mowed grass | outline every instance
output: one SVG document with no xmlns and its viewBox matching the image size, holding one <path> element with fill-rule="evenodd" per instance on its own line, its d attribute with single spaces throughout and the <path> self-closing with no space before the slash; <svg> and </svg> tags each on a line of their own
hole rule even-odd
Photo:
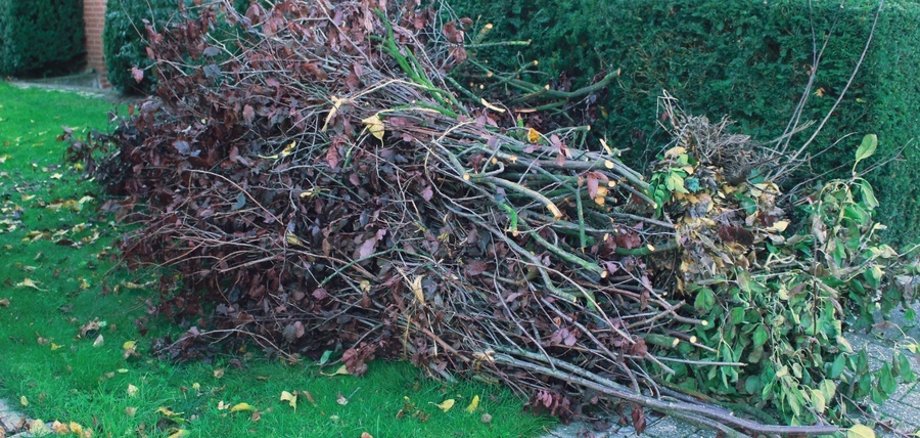
<svg viewBox="0 0 920 438">
<path fill-rule="evenodd" d="M 373 362 L 366 377 L 323 376 L 315 363 L 286 364 L 268 359 L 261 351 L 232 351 L 207 362 L 176 364 L 153 358 L 149 353 L 154 337 L 182 332 L 167 321 L 151 317 L 147 337 L 140 336 L 134 320 L 146 315 L 146 300 L 156 300 L 156 292 L 143 286 L 155 278 L 152 273 L 130 272 L 116 265 L 117 252 L 113 247 L 120 234 L 111 218 L 97 211 L 103 196 L 96 185 L 80 180 L 78 173 L 63 161 L 64 145 L 55 140 L 65 125 L 84 133 L 87 128 L 105 128 L 112 105 L 102 100 L 67 93 L 17 88 L 0 82 L 0 321 L 0 396 L 33 418 L 79 424 L 100 436 L 169 436 L 178 432 L 186 436 L 221 437 L 255 436 L 360 437 L 365 431 L 375 437 L 523 437 L 540 435 L 554 420 L 523 412 L 523 401 L 499 386 L 468 382 L 451 385 L 429 379 L 406 363 Z M 259 412 L 219 410 L 220 402 L 230 405 L 246 402 Z M 297 410 L 279 400 L 282 390 L 300 395 Z M 397 417 L 407 398 L 423 415 Z M 80 336 L 81 326 L 95 320 L 105 323 L 103 329 Z M 126 341 L 136 341 L 139 357 L 124 358 L 123 348 Z M 465 409 L 476 394 L 482 398 L 478 410 L 470 414 Z M 454 398 L 456 406 L 444 413 L 435 404 Z M 480 420 L 486 412 L 492 417 L 488 425 Z M 178 414 L 170 417 L 160 407 Z M 308 390 L 315 404 L 302 392 Z"/>
</svg>

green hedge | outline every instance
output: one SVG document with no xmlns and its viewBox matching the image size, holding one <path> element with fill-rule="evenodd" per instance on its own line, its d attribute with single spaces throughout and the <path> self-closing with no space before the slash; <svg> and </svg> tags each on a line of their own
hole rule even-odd
<svg viewBox="0 0 920 438">
<path fill-rule="evenodd" d="M 178 6 L 182 2 L 189 6 L 193 5 L 193 0 L 109 0 L 103 37 L 104 49 L 109 82 L 123 93 L 138 94 L 151 94 L 155 88 L 155 73 L 148 71 L 154 63 L 146 57 L 146 39 L 145 20 L 159 29 L 173 21 L 179 19 Z M 131 74 L 134 67 L 145 70 L 145 76 L 142 82 L 138 83 Z M 251 0 L 232 0 L 237 11 L 245 11 Z"/>
<path fill-rule="evenodd" d="M 132 75 L 132 68 L 136 67 L 146 71 L 154 63 L 146 57 L 146 39 L 145 20 L 153 24 L 158 28 L 165 25 L 177 16 L 179 0 L 108 0 L 103 37 L 103 42 L 108 79 L 114 87 L 125 93 L 151 93 L 155 85 L 155 74 L 147 71 L 142 82 L 138 83 Z"/>
<path fill-rule="evenodd" d="M 82 0 L 0 0 L 0 75 L 34 75 L 58 73 L 72 69 L 85 54 Z"/>
<path fill-rule="evenodd" d="M 812 50 L 812 22 L 819 44 L 828 33 L 832 34 L 817 76 L 818 95 L 812 95 L 803 118 L 818 121 L 832 105 L 846 83 L 866 41 L 878 2 L 865 0 L 814 0 L 810 11 L 808 0 L 505 0 L 453 0 L 457 12 L 477 20 L 479 27 L 489 21 L 496 25 L 488 41 L 532 40 L 528 47 L 504 46 L 479 49 L 479 56 L 504 69 L 516 69 L 523 60 L 540 59 L 540 68 L 554 77 L 564 72 L 578 86 L 603 71 L 622 69 L 622 75 L 602 101 L 606 115 L 594 127 L 622 148 L 631 147 L 630 159 L 641 164 L 658 152 L 660 139 L 655 120 L 656 98 L 665 88 L 681 100 L 688 111 L 716 118 L 726 114 L 738 122 L 738 129 L 765 141 L 781 135 L 806 83 Z M 813 168 L 799 180 L 842 166 L 846 173 L 862 134 L 873 132 L 880 138 L 878 161 L 907 145 L 902 158 L 869 175 L 882 200 L 882 221 L 889 224 L 888 238 L 897 241 L 919 241 L 915 228 L 920 222 L 920 56 L 920 1 L 890 0 L 885 4 L 866 62 L 847 95 L 811 149 L 818 152 L 846 133 L 857 134 L 813 161 Z M 811 134 L 808 130 L 793 139 L 800 144 Z"/>
</svg>

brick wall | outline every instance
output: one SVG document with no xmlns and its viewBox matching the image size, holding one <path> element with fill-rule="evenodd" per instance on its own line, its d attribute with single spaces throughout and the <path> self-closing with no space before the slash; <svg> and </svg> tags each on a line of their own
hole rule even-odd
<svg viewBox="0 0 920 438">
<path fill-rule="evenodd" d="M 84 0 L 84 15 L 87 55 L 87 64 L 99 74 L 100 83 L 105 87 L 109 86 L 106 76 L 106 71 L 104 59 L 102 36 L 105 18 L 106 0 Z"/>
</svg>

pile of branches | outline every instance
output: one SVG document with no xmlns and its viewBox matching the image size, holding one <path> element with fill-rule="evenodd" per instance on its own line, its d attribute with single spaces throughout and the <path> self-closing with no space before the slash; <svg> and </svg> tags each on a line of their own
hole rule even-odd
<svg viewBox="0 0 920 438">
<path fill-rule="evenodd" d="M 161 32 L 147 28 L 152 70 L 134 70 L 135 79 L 157 74 L 158 94 L 145 101 L 111 134 L 72 144 L 71 155 L 119 197 L 114 205 L 123 219 L 135 224 L 121 248 L 131 264 L 167 266 L 181 275 L 182 287 L 174 288 L 172 274 L 163 277 L 161 311 L 196 323 L 190 334 L 164 348 L 179 357 L 205 336 L 244 336 L 292 360 L 336 349 L 347 372 L 360 375 L 371 358 L 405 358 L 442 379 L 469 374 L 501 382 L 531 397 L 531 403 L 561 417 L 588 416 L 598 412 L 627 412 L 640 430 L 646 408 L 730 433 L 769 434 L 824 434 L 838 430 L 833 425 L 765 426 L 679 392 L 661 378 L 675 366 L 732 367 L 738 363 L 668 357 L 668 349 L 680 342 L 703 349 L 691 333 L 712 323 L 694 307 L 689 285 L 724 274 L 729 266 L 751 267 L 756 246 L 779 237 L 787 222 L 768 184 L 756 188 L 729 174 L 746 160 L 763 163 L 747 139 L 722 133 L 725 126 L 684 116 L 669 97 L 662 98 L 662 119 L 676 135 L 650 178 L 627 167 L 606 144 L 589 144 L 586 127 L 559 128 L 542 121 L 538 110 L 506 107 L 498 98 L 483 99 L 447 75 L 470 56 L 463 45 L 471 23 L 414 3 L 377 0 L 283 0 L 266 9 L 255 1 L 245 14 L 237 14 L 226 0 L 184 11 L 188 19 Z M 765 194 L 742 208 L 737 197 L 694 194 L 728 185 Z"/>
</svg>

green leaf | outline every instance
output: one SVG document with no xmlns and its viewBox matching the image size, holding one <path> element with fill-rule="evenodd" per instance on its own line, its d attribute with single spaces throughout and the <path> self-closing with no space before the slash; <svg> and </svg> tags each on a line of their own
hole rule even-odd
<svg viewBox="0 0 920 438">
<path fill-rule="evenodd" d="M 672 171 L 666 176 L 665 181 L 666 187 L 672 192 L 685 193 L 689 193 L 684 184 L 684 178 L 676 173 Z"/>
<path fill-rule="evenodd" d="M 875 434 L 873 430 L 866 426 L 860 424 L 856 424 L 847 430 L 847 438 L 875 438 Z"/>
<path fill-rule="evenodd" d="M 755 347 L 759 347 L 764 345 L 768 339 L 769 335 L 763 324 L 758 325 L 753 334 L 753 342 Z"/>
<path fill-rule="evenodd" d="M 878 377 L 878 381 L 879 387 L 882 392 L 887 395 L 894 393 L 897 389 L 897 382 L 892 373 L 890 365 L 886 363 L 882 367 L 879 371 Z"/>
<path fill-rule="evenodd" d="M 702 288 L 697 291 L 697 294 L 694 302 L 694 306 L 698 311 L 703 312 L 707 312 L 712 309 L 715 304 L 716 299 L 714 293 L 711 289 L 707 288 Z"/>
<path fill-rule="evenodd" d="M 866 181 L 862 181 L 859 186 L 863 201 L 864 204 L 868 210 L 873 210 L 879 206 L 879 202 L 875 196 L 872 186 Z"/>
<path fill-rule="evenodd" d="M 867 134 L 863 139 L 861 143 L 856 152 L 854 165 L 859 163 L 859 162 L 872 156 L 875 152 L 877 148 L 878 144 L 878 137 L 874 134 Z"/>
<path fill-rule="evenodd" d="M 830 372 L 828 377 L 832 379 L 837 379 L 844 372 L 846 359 L 844 355 L 840 353 L 834 361 L 831 366 Z"/>
<path fill-rule="evenodd" d="M 823 392 L 815 389 L 812 389 L 810 393 L 811 401 L 815 409 L 819 413 L 824 413 L 826 406 L 826 400 Z"/>
</svg>

